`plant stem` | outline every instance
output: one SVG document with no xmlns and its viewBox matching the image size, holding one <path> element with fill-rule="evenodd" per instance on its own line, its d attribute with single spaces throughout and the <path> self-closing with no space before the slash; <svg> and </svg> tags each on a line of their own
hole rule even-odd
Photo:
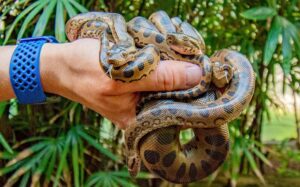
<svg viewBox="0 0 300 187">
<path fill-rule="evenodd" d="M 296 95 L 296 93 L 293 89 L 294 108 L 294 112 L 295 118 L 296 128 L 297 136 L 296 141 L 298 149 L 300 149 L 300 121 L 298 117 L 299 117 L 298 114 L 297 100 Z"/>
</svg>

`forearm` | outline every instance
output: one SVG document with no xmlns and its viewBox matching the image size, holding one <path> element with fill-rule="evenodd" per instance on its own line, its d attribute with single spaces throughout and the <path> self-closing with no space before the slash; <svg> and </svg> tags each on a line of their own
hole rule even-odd
<svg viewBox="0 0 300 187">
<path fill-rule="evenodd" d="M 14 50 L 16 46 L 7 46 L 3 47 L 0 47 L 0 101 L 2 101 L 16 97 L 13 91 L 13 89 L 10 82 L 9 71 L 10 60 L 13 54 Z"/>
</svg>

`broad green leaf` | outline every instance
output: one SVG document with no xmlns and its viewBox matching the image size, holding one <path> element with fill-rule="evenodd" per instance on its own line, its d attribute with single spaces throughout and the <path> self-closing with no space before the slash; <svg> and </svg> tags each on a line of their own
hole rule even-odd
<svg viewBox="0 0 300 187">
<path fill-rule="evenodd" d="M 50 17 L 53 12 L 54 9 L 57 2 L 57 0 L 51 0 L 47 6 L 46 5 L 45 9 L 39 19 L 36 25 L 35 24 L 35 28 L 33 32 L 33 36 L 41 36 L 43 35 L 45 30 Z"/>
<path fill-rule="evenodd" d="M 72 148 L 72 162 L 74 174 L 75 187 L 80 187 L 80 183 L 79 179 L 80 181 L 79 170 L 79 163 L 78 159 L 79 161 L 78 145 L 77 140 L 76 142 L 75 137 L 73 140 L 71 150 Z"/>
<path fill-rule="evenodd" d="M 41 1 L 36 1 L 36 2 L 27 7 L 27 8 L 20 13 L 14 21 L 12 25 L 11 25 L 9 30 L 6 33 L 5 39 L 3 43 L 3 45 L 7 44 L 8 41 L 14 29 L 19 21 L 25 16 L 33 9 L 41 3 Z"/>
<path fill-rule="evenodd" d="M 69 0 L 64 0 L 62 1 L 64 5 L 69 16 L 69 17 L 73 17 L 78 14 L 77 13 L 76 11 L 70 3 Z"/>
<path fill-rule="evenodd" d="M 95 173 L 91 175 L 87 181 L 86 186 L 94 186 L 97 182 L 103 178 L 103 173 L 99 172 L 97 173 Z"/>
<path fill-rule="evenodd" d="M 41 136 L 37 137 L 33 136 L 35 137 L 28 137 L 28 138 L 18 142 L 18 143 L 14 145 L 14 148 L 17 148 L 23 145 L 23 144 L 39 141 L 44 141 L 44 142 L 53 140 L 53 138 L 49 137 Z"/>
<path fill-rule="evenodd" d="M 107 183 L 105 179 L 101 179 L 103 180 L 99 180 L 95 185 L 95 187 L 99 187 L 106 186 L 108 185 L 105 183 Z"/>
<path fill-rule="evenodd" d="M 14 158 L 15 156 L 15 154 L 13 154 L 6 152 L 0 152 L 0 159 L 4 160 L 5 159 L 10 160 Z"/>
<path fill-rule="evenodd" d="M 257 157 L 258 157 L 266 164 L 270 167 L 273 167 L 272 163 L 268 159 L 262 152 L 255 147 L 253 145 L 252 150 L 255 154 Z"/>
<path fill-rule="evenodd" d="M 8 186 L 13 186 L 22 175 L 23 175 L 36 165 L 40 160 L 47 152 L 47 148 L 38 153 L 33 157 L 32 157 L 19 168 L 15 172 L 14 174 L 10 176 L 10 177 L 7 181 L 5 185 Z"/>
<path fill-rule="evenodd" d="M 290 21 L 283 17 L 281 17 L 283 23 L 287 33 L 290 35 L 294 42 L 295 46 L 295 50 L 298 57 L 300 60 L 300 33 L 299 28 L 298 28 L 292 23 Z"/>
<path fill-rule="evenodd" d="M 237 180 L 239 176 L 239 168 L 241 161 L 240 142 L 237 138 L 237 141 L 236 141 L 232 150 L 231 164 L 232 166 L 231 176 L 232 180 Z"/>
<path fill-rule="evenodd" d="M 27 1 L 29 0 L 19 0 L 19 3 L 22 4 L 26 2 Z"/>
<path fill-rule="evenodd" d="M 49 181 L 50 181 L 51 175 L 54 170 L 57 153 L 57 149 L 53 149 L 55 150 L 51 153 L 48 153 L 52 156 L 51 157 L 48 163 L 47 169 L 45 173 L 46 179 L 44 180 Z"/>
<path fill-rule="evenodd" d="M 53 154 L 48 154 L 52 152 L 53 152 L 54 148 L 52 147 L 50 148 L 46 148 L 47 150 L 47 154 L 45 155 L 43 159 L 41 159 L 41 160 L 37 169 L 36 168 L 36 173 L 40 174 L 45 173 L 43 172 L 47 169 L 45 168 L 48 168 L 49 162 L 49 160 L 52 155 Z"/>
<path fill-rule="evenodd" d="M 14 164 L 15 165 L 6 166 L 2 168 L 0 168 L 0 177 L 17 169 L 22 166 L 25 162 L 26 161 L 30 160 L 29 159 L 25 159 L 25 160 L 20 161 Z"/>
<path fill-rule="evenodd" d="M 67 160 L 67 155 L 69 151 L 70 147 L 71 140 L 71 136 L 69 135 L 68 135 L 65 142 L 62 154 L 60 157 L 60 162 L 59 162 L 55 178 L 54 183 L 54 185 L 52 186 L 57 187 L 59 184 L 59 179 L 61 176 L 61 174 L 66 164 Z"/>
<path fill-rule="evenodd" d="M 81 12 L 84 13 L 89 11 L 83 6 L 74 0 L 69 0 L 69 2 Z"/>
<path fill-rule="evenodd" d="M 15 158 L 7 163 L 6 166 L 9 166 L 14 164 L 20 161 L 21 160 L 25 159 L 31 155 L 39 151 L 45 147 L 47 147 L 47 143 L 46 145 L 45 142 L 40 142 L 30 147 L 23 150 L 17 154 Z"/>
<path fill-rule="evenodd" d="M 278 43 L 278 39 L 280 34 L 282 30 L 282 26 L 280 20 L 281 19 L 277 16 L 273 19 L 272 23 L 270 31 L 269 31 L 267 39 L 264 50 L 264 64 L 269 64 L 276 49 Z"/>
<path fill-rule="evenodd" d="M 84 175 L 85 171 L 84 172 L 85 166 L 84 153 L 85 149 L 84 145 L 81 139 L 78 140 L 79 148 L 79 153 L 80 161 L 79 159 L 80 167 L 80 174 L 79 174 L 81 178 L 80 180 L 81 182 L 81 186 L 83 186 L 84 179 Z"/>
<path fill-rule="evenodd" d="M 122 170 L 118 171 L 114 171 L 113 174 L 115 176 L 126 178 L 130 178 L 130 176 L 127 170 Z M 140 178 L 140 179 L 144 178 L 145 179 L 153 177 L 154 176 L 150 173 L 146 172 L 139 172 L 136 178 Z"/>
<path fill-rule="evenodd" d="M 112 181 L 111 179 L 111 185 L 114 187 L 119 187 L 120 186 L 117 182 L 117 181 L 113 179 Z"/>
<path fill-rule="evenodd" d="M 0 119 L 2 117 L 5 111 L 6 107 L 8 104 L 8 102 L 4 101 L 5 102 L 0 102 Z"/>
<path fill-rule="evenodd" d="M 283 63 L 282 65 L 283 71 L 287 76 L 290 72 L 291 68 L 291 61 L 293 56 L 292 54 L 292 50 L 293 50 L 291 45 L 291 41 L 292 39 L 287 30 L 289 28 L 284 28 L 282 34 L 283 38 L 282 43 L 282 47 Z"/>
<path fill-rule="evenodd" d="M 98 151 L 107 156 L 111 159 L 118 162 L 119 158 L 107 149 L 103 147 L 96 141 L 90 136 L 83 131 L 79 130 L 77 131 L 80 136 L 84 139 L 92 146 L 98 150 Z"/>
<path fill-rule="evenodd" d="M 1 132 L 0 133 L 0 143 L 4 148 L 4 149 L 10 153 L 11 154 L 15 153 L 14 152 L 12 148 L 10 146 L 6 140 L 3 136 Z"/>
<path fill-rule="evenodd" d="M 81 117 L 80 117 L 83 111 L 82 110 L 82 106 L 80 105 L 76 106 L 78 107 L 74 107 L 74 116 L 72 116 L 72 121 L 73 119 L 75 124 L 80 124 L 81 122 Z"/>
<path fill-rule="evenodd" d="M 260 172 L 254 159 L 250 152 L 249 152 L 246 147 L 244 150 L 244 153 L 246 157 L 249 162 L 250 165 L 252 169 L 256 175 L 260 180 L 261 182 L 265 184 L 265 181 L 263 176 L 261 172 Z"/>
<path fill-rule="evenodd" d="M 241 13 L 241 16 L 247 19 L 258 20 L 264 20 L 268 18 L 272 17 L 276 15 L 276 10 L 272 9 L 274 8 L 266 7 L 254 7 L 256 8 L 252 8 Z"/>
<path fill-rule="evenodd" d="M 55 19 L 55 35 L 58 41 L 60 42 L 64 42 L 66 41 L 65 32 L 65 23 L 64 12 L 63 5 L 62 1 L 59 0 L 57 3 Z"/>
<path fill-rule="evenodd" d="M 107 176 L 101 181 L 98 182 L 100 183 L 95 185 L 98 186 L 99 185 L 100 186 L 104 186 L 111 187 L 110 180 L 111 180 L 109 176 L 105 175 Z"/>
<path fill-rule="evenodd" d="M 27 187 L 27 185 L 29 181 L 30 176 L 30 172 L 27 172 L 22 178 L 22 180 L 20 182 L 19 187 Z"/>
<path fill-rule="evenodd" d="M 17 39 L 18 39 L 22 38 L 28 26 L 28 25 L 44 7 L 48 2 L 46 1 L 44 1 L 42 2 L 27 15 L 18 34 Z"/>
<path fill-rule="evenodd" d="M 114 187 L 118 187 L 119 186 L 116 181 L 114 177 L 110 175 L 108 182 L 110 183 L 109 186 Z"/>
<path fill-rule="evenodd" d="M 50 155 L 49 152 L 52 152 L 53 148 L 52 146 L 49 150 L 49 148 L 45 148 L 47 149 L 47 154 L 45 154 L 39 163 L 36 169 L 33 169 L 32 179 L 31 184 L 33 186 L 38 186 L 38 185 L 40 181 L 40 179 L 42 175 L 48 166 L 50 157 L 51 157 L 51 153 Z"/>
</svg>

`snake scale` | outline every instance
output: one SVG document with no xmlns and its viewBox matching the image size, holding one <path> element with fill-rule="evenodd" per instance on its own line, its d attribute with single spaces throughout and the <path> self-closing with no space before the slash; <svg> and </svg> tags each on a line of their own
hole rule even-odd
<svg viewBox="0 0 300 187">
<path fill-rule="evenodd" d="M 205 54 L 205 45 L 203 39 L 196 29 L 186 22 L 177 17 L 171 19 L 165 12 L 159 11 L 152 14 L 149 18 L 137 17 L 126 23 L 121 15 L 113 13 L 91 12 L 78 15 L 70 19 L 66 26 L 66 32 L 70 42 L 79 38 L 99 38 L 101 45 L 99 55 L 100 65 L 110 78 L 126 82 L 138 81 L 156 69 L 160 59 L 168 59 L 185 61 L 199 65 L 203 71 L 200 83 L 192 89 L 167 92 L 145 93 L 139 103 L 137 110 L 136 123 L 130 125 L 125 132 L 125 140 L 127 155 L 127 163 L 130 174 L 134 176 L 138 173 L 142 162 L 147 169 L 158 176 L 174 183 L 189 183 L 203 178 L 214 172 L 225 161 L 229 148 L 229 137 L 227 123 L 238 117 L 251 100 L 255 85 L 255 76 L 250 62 L 241 54 L 235 51 L 225 49 L 218 51 L 209 58 Z M 188 143 L 181 145 L 179 138 L 180 129 L 192 128 L 194 136 Z"/>
</svg>

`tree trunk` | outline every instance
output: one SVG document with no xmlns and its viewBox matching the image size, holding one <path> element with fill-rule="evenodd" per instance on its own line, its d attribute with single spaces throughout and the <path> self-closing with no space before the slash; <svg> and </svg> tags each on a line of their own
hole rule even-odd
<svg viewBox="0 0 300 187">
<path fill-rule="evenodd" d="M 296 126 L 297 136 L 296 141 L 298 149 L 300 149 L 300 122 L 298 114 L 298 111 L 297 100 L 295 91 L 293 91 L 294 106 L 294 110 L 295 120 Z"/>
</svg>

